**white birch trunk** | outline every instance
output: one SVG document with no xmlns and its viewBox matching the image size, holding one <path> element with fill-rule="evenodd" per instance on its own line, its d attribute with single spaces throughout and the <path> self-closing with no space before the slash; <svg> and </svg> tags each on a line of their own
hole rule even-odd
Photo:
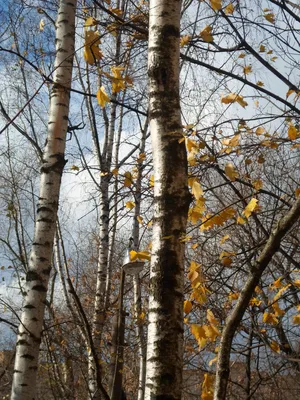
<svg viewBox="0 0 300 400">
<path fill-rule="evenodd" d="M 183 343 L 183 294 L 184 272 L 184 244 L 179 240 L 185 233 L 190 196 L 187 186 L 187 164 L 185 144 L 179 141 L 182 137 L 182 128 L 180 116 L 179 91 L 179 58 L 180 22 L 181 0 L 150 0 L 149 45 L 148 66 L 150 107 L 149 116 L 152 141 L 155 183 L 154 188 L 154 210 L 152 252 L 150 278 L 149 317 L 147 357 L 146 388 L 145 396 L 146 400 L 155 399 L 181 399 L 182 375 Z"/>
<path fill-rule="evenodd" d="M 45 304 L 50 272 L 54 238 L 55 234 L 61 177 L 66 161 L 64 157 L 65 147 L 65 140 L 68 124 L 69 103 L 70 95 L 69 89 L 71 85 L 75 34 L 75 18 L 76 0 L 61 0 L 59 4 L 58 15 L 56 23 L 56 54 L 54 80 L 53 88 L 51 92 L 47 143 L 44 151 L 41 170 L 40 190 L 34 236 L 29 262 L 29 267 L 26 278 L 24 302 L 16 347 L 16 353 L 11 400 L 31 400 L 35 398 L 35 394 L 39 351 L 43 321 Z"/>
</svg>

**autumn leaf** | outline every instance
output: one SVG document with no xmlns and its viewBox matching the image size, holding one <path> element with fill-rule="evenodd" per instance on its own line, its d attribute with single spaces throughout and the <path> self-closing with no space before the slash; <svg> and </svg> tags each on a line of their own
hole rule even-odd
<svg viewBox="0 0 300 400">
<path fill-rule="evenodd" d="M 289 125 L 288 132 L 288 136 L 290 140 L 296 140 L 298 135 L 298 131 L 296 127 L 291 123 Z"/>
<path fill-rule="evenodd" d="M 189 35 L 185 35 L 181 37 L 180 40 L 180 47 L 183 47 L 187 45 L 191 39 L 191 36 Z"/>
<path fill-rule="evenodd" d="M 141 224 L 143 224 L 143 218 L 141 216 L 137 216 L 137 221 Z"/>
<path fill-rule="evenodd" d="M 263 183 L 261 179 L 256 179 L 258 180 L 254 180 L 252 183 L 253 187 L 258 191 L 258 190 L 262 189 L 263 185 Z"/>
<path fill-rule="evenodd" d="M 256 84 L 258 86 L 263 87 L 264 85 L 265 84 L 261 81 L 257 81 Z"/>
<path fill-rule="evenodd" d="M 44 29 L 45 23 L 43 19 L 41 19 L 39 25 L 39 29 L 40 31 L 44 31 Z"/>
<path fill-rule="evenodd" d="M 214 382 L 215 378 L 214 376 L 207 373 L 205 373 L 204 376 L 204 380 L 202 384 L 201 400 L 213 400 L 214 392 Z"/>
<path fill-rule="evenodd" d="M 110 99 L 108 95 L 105 90 L 104 86 L 101 86 L 98 90 L 96 95 L 98 103 L 103 109 L 109 101 L 110 103 Z"/>
<path fill-rule="evenodd" d="M 244 219 L 240 216 L 238 216 L 236 221 L 238 225 L 239 224 L 242 225 L 246 223 L 246 220 Z"/>
<path fill-rule="evenodd" d="M 221 240 L 220 239 L 220 244 L 224 244 L 226 240 L 228 240 L 230 237 L 228 234 L 224 236 L 223 236 Z"/>
<path fill-rule="evenodd" d="M 80 169 L 78 166 L 74 165 L 72 165 L 70 169 L 73 171 L 79 171 Z"/>
<path fill-rule="evenodd" d="M 154 175 L 151 175 L 149 181 L 150 186 L 153 187 L 154 187 Z"/>
<path fill-rule="evenodd" d="M 214 11 L 218 11 L 222 9 L 222 0 L 210 0 L 211 6 L 212 7 Z"/>
<path fill-rule="evenodd" d="M 235 292 L 230 292 L 228 295 L 228 299 L 231 301 L 237 300 L 239 296 L 239 293 Z"/>
<path fill-rule="evenodd" d="M 96 22 L 95 18 L 91 17 L 88 17 L 85 21 L 84 27 L 86 28 L 89 27 L 97 25 L 97 20 Z"/>
<path fill-rule="evenodd" d="M 293 323 L 297 325 L 300 325 L 300 314 L 293 316 Z"/>
<path fill-rule="evenodd" d="M 267 312 L 266 311 L 263 315 L 263 322 L 267 324 L 276 325 L 277 325 L 279 321 L 278 320 L 275 315 L 275 314 Z"/>
<path fill-rule="evenodd" d="M 131 186 L 133 182 L 133 178 L 131 173 L 128 171 L 127 170 L 124 174 L 125 177 L 124 184 L 125 187 L 129 187 Z"/>
<path fill-rule="evenodd" d="M 184 303 L 184 308 L 183 306 L 184 312 L 185 314 L 189 314 L 191 312 L 192 308 L 192 304 L 189 300 L 185 300 Z"/>
<path fill-rule="evenodd" d="M 200 33 L 200 35 L 203 40 L 204 41 L 209 43 L 213 42 L 213 37 L 211 33 L 212 31 L 212 27 L 210 26 L 206 26 Z"/>
<path fill-rule="evenodd" d="M 195 181 L 194 182 L 192 186 L 192 193 L 194 196 L 196 200 L 198 200 L 202 197 L 203 193 L 203 191 L 199 182 Z"/>
<path fill-rule="evenodd" d="M 217 327 L 214 325 L 204 325 L 203 327 L 206 337 L 212 342 L 216 341 L 216 338 L 219 336 L 221 336 L 221 334 Z"/>
<path fill-rule="evenodd" d="M 280 308 L 278 302 L 279 301 L 277 301 L 272 304 L 273 311 L 274 309 L 274 314 L 276 317 L 280 317 L 284 315 L 285 313 L 285 311 Z"/>
<path fill-rule="evenodd" d="M 132 250 L 130 252 L 130 260 L 134 262 L 135 261 L 138 259 L 138 253 L 136 251 Z"/>
<path fill-rule="evenodd" d="M 114 67 L 111 67 L 112 74 L 112 78 L 110 75 L 110 78 L 112 82 L 112 91 L 113 93 L 117 93 L 126 88 L 126 85 L 125 80 L 122 76 L 121 72 L 124 71 L 124 67 L 116 66 L 112 66 Z"/>
<path fill-rule="evenodd" d="M 99 47 L 100 43 L 100 37 L 99 32 L 91 30 L 86 30 L 85 33 L 84 52 L 84 56 L 85 60 L 88 64 L 93 65 L 96 61 L 101 59 L 103 55 Z"/>
<path fill-rule="evenodd" d="M 226 96 L 221 98 L 221 103 L 226 104 L 231 104 L 236 102 L 242 106 L 244 108 L 249 104 L 242 98 L 244 97 L 235 93 L 230 93 L 230 94 Z"/>
<path fill-rule="evenodd" d="M 275 23 L 275 17 L 274 13 L 266 13 L 268 14 L 264 14 L 264 18 L 269 22 L 273 24 Z"/>
<path fill-rule="evenodd" d="M 191 324 L 191 332 L 194 336 L 198 343 L 200 349 L 206 345 L 207 341 L 207 340 L 204 328 L 202 326 L 195 324 Z"/>
<path fill-rule="evenodd" d="M 247 75 L 252 72 L 252 66 L 250 65 L 246 66 L 243 68 L 243 70 L 244 74 Z"/>
<path fill-rule="evenodd" d="M 232 3 L 229 3 L 225 8 L 225 14 L 229 15 L 230 13 L 230 15 L 233 14 L 233 13 L 235 9 Z"/>
<path fill-rule="evenodd" d="M 243 211 L 243 215 L 244 214 L 246 218 L 249 218 L 253 212 L 257 207 L 258 200 L 254 198 L 253 197 Z"/>
<path fill-rule="evenodd" d="M 270 346 L 271 349 L 275 352 L 280 353 L 280 347 L 278 343 L 274 341 L 271 341 Z"/>
<path fill-rule="evenodd" d="M 219 323 L 218 321 L 214 316 L 213 312 L 209 309 L 207 309 L 207 319 L 211 325 L 218 325 Z"/>
<path fill-rule="evenodd" d="M 259 52 L 265 52 L 266 51 L 266 47 L 264 45 L 260 45 Z"/>
<path fill-rule="evenodd" d="M 125 207 L 131 210 L 132 209 L 135 207 L 135 203 L 132 201 L 128 201 L 127 203 L 126 201 Z"/>
<path fill-rule="evenodd" d="M 151 259 L 151 254 L 147 251 L 139 251 L 137 254 L 138 259 L 144 261 L 150 261 Z"/>
<path fill-rule="evenodd" d="M 265 128 L 263 127 L 258 127 L 255 132 L 257 134 L 255 135 L 260 135 L 264 133 L 265 132 Z"/>
<path fill-rule="evenodd" d="M 228 178 L 232 181 L 235 181 L 236 179 L 239 175 L 234 166 L 232 163 L 227 163 L 225 166 L 225 173 Z"/>
</svg>

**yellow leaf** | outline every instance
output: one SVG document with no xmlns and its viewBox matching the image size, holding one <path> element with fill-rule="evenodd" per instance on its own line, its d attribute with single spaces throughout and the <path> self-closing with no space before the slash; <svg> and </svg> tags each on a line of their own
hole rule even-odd
<svg viewBox="0 0 300 400">
<path fill-rule="evenodd" d="M 228 257 L 223 257 L 221 261 L 222 265 L 226 266 L 230 266 L 231 265 L 233 261 L 232 258 Z"/>
<path fill-rule="evenodd" d="M 232 163 L 227 163 L 225 167 L 225 173 L 226 175 L 231 181 L 235 181 L 236 179 L 239 175 L 234 166 Z"/>
<path fill-rule="evenodd" d="M 206 373 L 204 375 L 204 380 L 202 384 L 201 400 L 213 400 L 214 392 L 214 381 L 215 377 Z"/>
<path fill-rule="evenodd" d="M 206 345 L 207 341 L 204 328 L 201 326 L 196 324 L 192 324 L 190 325 L 191 329 L 191 332 L 194 336 L 197 341 L 200 348 L 200 349 Z"/>
<path fill-rule="evenodd" d="M 135 207 L 135 203 L 132 201 L 128 201 L 127 203 L 126 201 L 125 207 L 131 210 L 132 209 Z"/>
<path fill-rule="evenodd" d="M 227 234 L 228 235 L 223 236 L 221 240 L 220 239 L 220 244 L 224 244 L 225 241 L 231 237 Z"/>
<path fill-rule="evenodd" d="M 230 93 L 230 94 L 226 96 L 221 98 L 221 102 L 224 104 L 231 104 L 235 102 L 236 102 L 241 105 L 241 106 L 245 108 L 248 104 L 245 100 L 244 102 L 243 96 L 239 95 L 235 93 Z"/>
<path fill-rule="evenodd" d="M 300 325 L 300 314 L 293 316 L 293 323 L 299 325 Z"/>
<path fill-rule="evenodd" d="M 300 288 L 300 280 L 295 280 L 294 282 L 293 280 L 293 285 L 299 288 Z"/>
<path fill-rule="evenodd" d="M 255 298 L 251 298 L 249 302 L 250 307 L 251 306 L 254 306 L 259 307 L 261 305 L 262 301 L 257 299 L 258 298 L 253 297 Z"/>
<path fill-rule="evenodd" d="M 265 128 L 261 127 L 258 127 L 255 132 L 257 134 L 255 135 L 260 135 L 264 133 L 265 132 Z"/>
<path fill-rule="evenodd" d="M 115 176 L 117 176 L 119 171 L 118 168 L 116 168 L 112 170 L 111 173 Z"/>
<path fill-rule="evenodd" d="M 151 256 L 149 252 L 147 251 L 140 251 L 137 253 L 138 259 L 145 261 L 149 261 L 151 260 Z M 143 222 L 138 221 L 141 223 Z M 139 218 L 138 216 L 137 219 Z"/>
<path fill-rule="evenodd" d="M 241 59 L 245 58 L 246 54 L 244 53 L 239 53 L 241 54 L 237 57 Z"/>
<path fill-rule="evenodd" d="M 154 187 L 154 175 L 151 175 L 150 178 L 149 183 L 151 187 Z"/>
<path fill-rule="evenodd" d="M 259 164 L 263 164 L 265 161 L 265 159 L 263 155 L 262 154 L 258 156 L 260 157 L 257 158 L 257 160 Z"/>
<path fill-rule="evenodd" d="M 222 9 L 222 0 L 210 0 L 211 6 L 212 7 L 214 11 L 218 11 Z"/>
<path fill-rule="evenodd" d="M 286 94 L 287 99 L 291 94 L 295 93 L 295 90 L 291 89 L 289 89 Z"/>
<path fill-rule="evenodd" d="M 263 183 L 261 179 L 256 179 L 258 180 L 254 180 L 252 183 L 253 187 L 257 190 L 259 190 L 263 187 Z"/>
<path fill-rule="evenodd" d="M 281 281 L 283 278 L 282 276 L 280 277 L 271 284 L 270 287 L 271 290 L 275 290 L 280 288 L 284 286 L 283 285 Z"/>
<path fill-rule="evenodd" d="M 258 200 L 254 198 L 253 197 L 245 208 L 243 212 L 246 218 L 249 218 L 253 212 L 257 207 Z"/>
<path fill-rule="evenodd" d="M 269 324 L 273 325 L 277 325 L 279 321 L 278 320 L 275 315 L 276 314 L 265 312 L 263 315 L 263 322 Z"/>
<path fill-rule="evenodd" d="M 208 365 L 211 366 L 216 362 L 217 362 L 218 356 L 217 354 L 213 359 L 209 361 Z"/>
<path fill-rule="evenodd" d="M 264 14 L 264 18 L 269 22 L 273 24 L 275 23 L 275 17 L 274 13 L 266 13 L 268 14 Z"/>
<path fill-rule="evenodd" d="M 186 137 L 185 139 L 186 147 L 188 151 L 189 152 L 190 152 L 195 149 L 198 150 L 198 145 L 195 141 L 190 139 Z"/>
<path fill-rule="evenodd" d="M 140 153 L 136 161 L 138 162 L 136 163 L 142 163 L 146 158 L 146 154 L 144 153 Z"/>
<path fill-rule="evenodd" d="M 221 334 L 217 327 L 214 325 L 205 325 L 203 326 L 206 337 L 212 342 L 214 342 L 218 336 L 221 336 Z"/>
<path fill-rule="evenodd" d="M 125 187 L 129 187 L 131 186 L 133 182 L 133 178 L 131 173 L 128 171 L 127 170 L 124 174 L 125 177 L 124 184 Z"/>
<path fill-rule="evenodd" d="M 278 57 L 275 56 L 270 59 L 272 60 L 270 61 L 275 62 Z"/>
<path fill-rule="evenodd" d="M 74 171 L 79 171 L 80 169 L 78 166 L 74 165 L 72 165 L 70 169 Z"/>
<path fill-rule="evenodd" d="M 143 224 L 143 218 L 141 216 L 137 216 L 137 221 L 141 224 Z"/>
<path fill-rule="evenodd" d="M 259 52 L 265 52 L 266 48 L 264 45 L 260 45 Z"/>
<path fill-rule="evenodd" d="M 105 91 L 105 90 L 104 86 L 101 86 L 97 92 L 97 100 L 99 105 L 103 108 L 104 108 L 107 103 L 110 102 L 110 98 L 109 97 Z"/>
<path fill-rule="evenodd" d="M 191 38 L 191 36 L 189 35 L 185 35 L 181 37 L 180 40 L 180 47 L 182 47 L 186 46 L 189 42 Z"/>
<path fill-rule="evenodd" d="M 300 194 L 300 188 L 298 188 L 295 190 L 295 194 L 296 198 L 298 198 Z"/>
<path fill-rule="evenodd" d="M 91 17 L 88 17 L 85 21 L 84 27 L 86 28 L 89 27 L 97 25 L 97 20 L 96 22 L 95 18 Z"/>
<path fill-rule="evenodd" d="M 194 182 L 192 188 L 192 193 L 196 199 L 197 200 L 198 200 L 202 197 L 203 193 L 203 191 L 199 182 L 195 181 Z"/>
<path fill-rule="evenodd" d="M 298 135 L 298 131 L 296 127 L 291 123 L 289 125 L 288 132 L 288 136 L 290 140 L 296 140 Z"/>
<path fill-rule="evenodd" d="M 138 258 L 138 253 L 136 251 L 132 250 L 130 252 L 130 260 L 132 261 L 136 261 Z"/>
<path fill-rule="evenodd" d="M 213 312 L 209 309 L 207 309 L 207 319 L 211 325 L 218 325 L 219 323 L 218 321 L 214 316 Z"/>
<path fill-rule="evenodd" d="M 233 14 L 235 8 L 234 7 L 232 3 L 229 3 L 225 8 L 225 14 Z"/>
<path fill-rule="evenodd" d="M 261 87 L 265 85 L 264 84 L 262 81 L 258 81 L 257 80 L 256 85 Z"/>
<path fill-rule="evenodd" d="M 292 284 L 289 284 L 285 286 L 280 289 L 277 293 L 274 298 L 274 301 L 278 300 L 281 296 L 291 285 Z"/>
<path fill-rule="evenodd" d="M 274 309 L 274 314 L 276 317 L 280 317 L 284 315 L 285 313 L 286 312 L 282 310 L 279 306 L 278 302 L 277 301 L 272 304 L 273 311 Z"/>
<path fill-rule="evenodd" d="M 271 341 L 270 346 L 271 349 L 275 352 L 280 353 L 280 347 L 278 343 L 274 341 Z"/>
<path fill-rule="evenodd" d="M 185 314 L 189 314 L 191 312 L 192 308 L 192 304 L 189 300 L 185 300 L 184 303 L 184 308 L 183 306 L 184 312 Z"/>
<path fill-rule="evenodd" d="M 273 50 L 268 50 L 270 51 L 267 51 L 268 56 L 269 55 L 273 53 Z"/>
<path fill-rule="evenodd" d="M 246 220 L 244 219 L 240 216 L 237 217 L 237 222 L 236 220 L 237 224 L 238 224 L 242 225 L 246 223 Z"/>
<path fill-rule="evenodd" d="M 91 65 L 93 65 L 96 61 L 101 59 L 103 55 L 99 47 L 100 43 L 100 37 L 99 32 L 90 30 L 86 31 L 85 32 L 84 53 L 84 57 L 86 62 Z"/>
<path fill-rule="evenodd" d="M 40 31 L 44 31 L 44 29 L 45 23 L 43 19 L 41 19 L 39 25 L 39 29 Z"/>
<path fill-rule="evenodd" d="M 112 80 L 112 91 L 113 93 L 117 93 L 126 88 L 126 86 L 125 79 L 123 78 L 121 73 L 124 69 L 124 67 L 116 66 L 112 67 L 111 66 L 112 76 L 113 74 L 112 78 L 110 75 L 110 79 Z"/>
<path fill-rule="evenodd" d="M 252 66 L 248 65 L 250 66 L 245 66 L 243 69 L 244 74 L 246 75 L 252 72 Z"/>
<path fill-rule="evenodd" d="M 230 292 L 228 296 L 228 298 L 230 301 L 237 300 L 239 296 L 239 293 L 235 292 Z"/>
<path fill-rule="evenodd" d="M 206 26 L 200 33 L 200 35 L 203 40 L 204 41 L 209 43 L 213 42 L 213 37 L 211 33 L 212 31 L 212 27 L 210 26 Z"/>
</svg>

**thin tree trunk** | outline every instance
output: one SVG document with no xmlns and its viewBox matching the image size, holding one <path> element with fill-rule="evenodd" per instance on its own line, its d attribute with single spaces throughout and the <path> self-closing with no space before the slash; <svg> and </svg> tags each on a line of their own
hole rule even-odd
<svg viewBox="0 0 300 400">
<path fill-rule="evenodd" d="M 154 210 L 152 251 L 150 277 L 149 317 L 147 358 L 146 388 L 145 399 L 180 399 L 182 386 L 183 334 L 183 295 L 184 273 L 184 245 L 181 241 L 181 237 L 185 234 L 190 196 L 187 185 L 187 162 L 185 144 L 181 141 L 182 135 L 182 127 L 180 115 L 179 90 L 179 50 L 181 1 L 175 0 L 151 0 L 150 6 L 148 70 L 149 80 L 149 93 L 150 101 L 149 110 L 150 128 L 152 140 L 154 171 Z"/>
<path fill-rule="evenodd" d="M 47 143 L 44 151 L 41 171 L 40 192 L 35 227 L 34 237 L 29 262 L 29 269 L 26 276 L 25 296 L 16 347 L 16 353 L 11 400 L 32 400 L 35 396 L 39 349 L 43 324 L 45 304 L 50 273 L 55 232 L 62 172 L 66 161 L 64 157 L 66 132 L 67 132 L 70 94 L 74 50 L 75 30 L 75 18 L 76 0 L 61 0 L 59 4 L 58 15 L 56 23 L 56 52 L 54 84 L 51 92 Z"/>
<path fill-rule="evenodd" d="M 242 319 L 256 286 L 257 286 L 262 275 L 274 255 L 280 247 L 281 240 L 284 236 L 293 226 L 299 218 L 300 214 L 300 196 L 298 198 L 293 206 L 287 214 L 279 220 L 277 226 L 272 233 L 258 258 L 252 268 L 235 306 L 226 321 L 222 334 L 219 348 L 215 387 L 214 400 L 225 400 L 226 398 L 227 385 L 230 371 L 230 357 L 232 341 L 235 333 Z"/>
</svg>

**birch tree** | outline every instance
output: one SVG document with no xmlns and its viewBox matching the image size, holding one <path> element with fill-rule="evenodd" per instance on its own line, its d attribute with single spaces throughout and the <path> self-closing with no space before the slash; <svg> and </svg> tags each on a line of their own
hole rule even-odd
<svg viewBox="0 0 300 400">
<path fill-rule="evenodd" d="M 179 91 L 179 46 L 181 1 L 175 0 L 150 0 L 149 26 L 148 68 L 149 84 L 149 118 L 153 152 L 154 174 L 154 210 L 152 252 L 150 276 L 149 318 L 148 335 L 146 385 L 145 399 L 160 398 L 181 399 L 183 342 L 183 271 L 184 245 L 180 240 L 186 229 L 187 215 L 190 197 L 187 185 L 187 162 L 185 146 L 181 141 L 182 135 L 182 128 L 180 114 Z"/>
<path fill-rule="evenodd" d="M 11 399 L 34 399 L 38 364 L 39 348 L 41 341 L 44 312 L 51 265 L 54 239 L 56 228 L 56 223 L 62 172 L 66 162 L 64 157 L 66 132 L 68 127 L 68 119 L 75 35 L 75 18 L 76 0 L 60 0 L 56 23 L 56 56 L 53 88 L 51 92 L 47 141 L 43 156 L 40 179 L 40 193 L 37 207 L 35 229 L 24 291 L 25 295 L 22 314 L 17 339 L 15 364 Z"/>
</svg>

